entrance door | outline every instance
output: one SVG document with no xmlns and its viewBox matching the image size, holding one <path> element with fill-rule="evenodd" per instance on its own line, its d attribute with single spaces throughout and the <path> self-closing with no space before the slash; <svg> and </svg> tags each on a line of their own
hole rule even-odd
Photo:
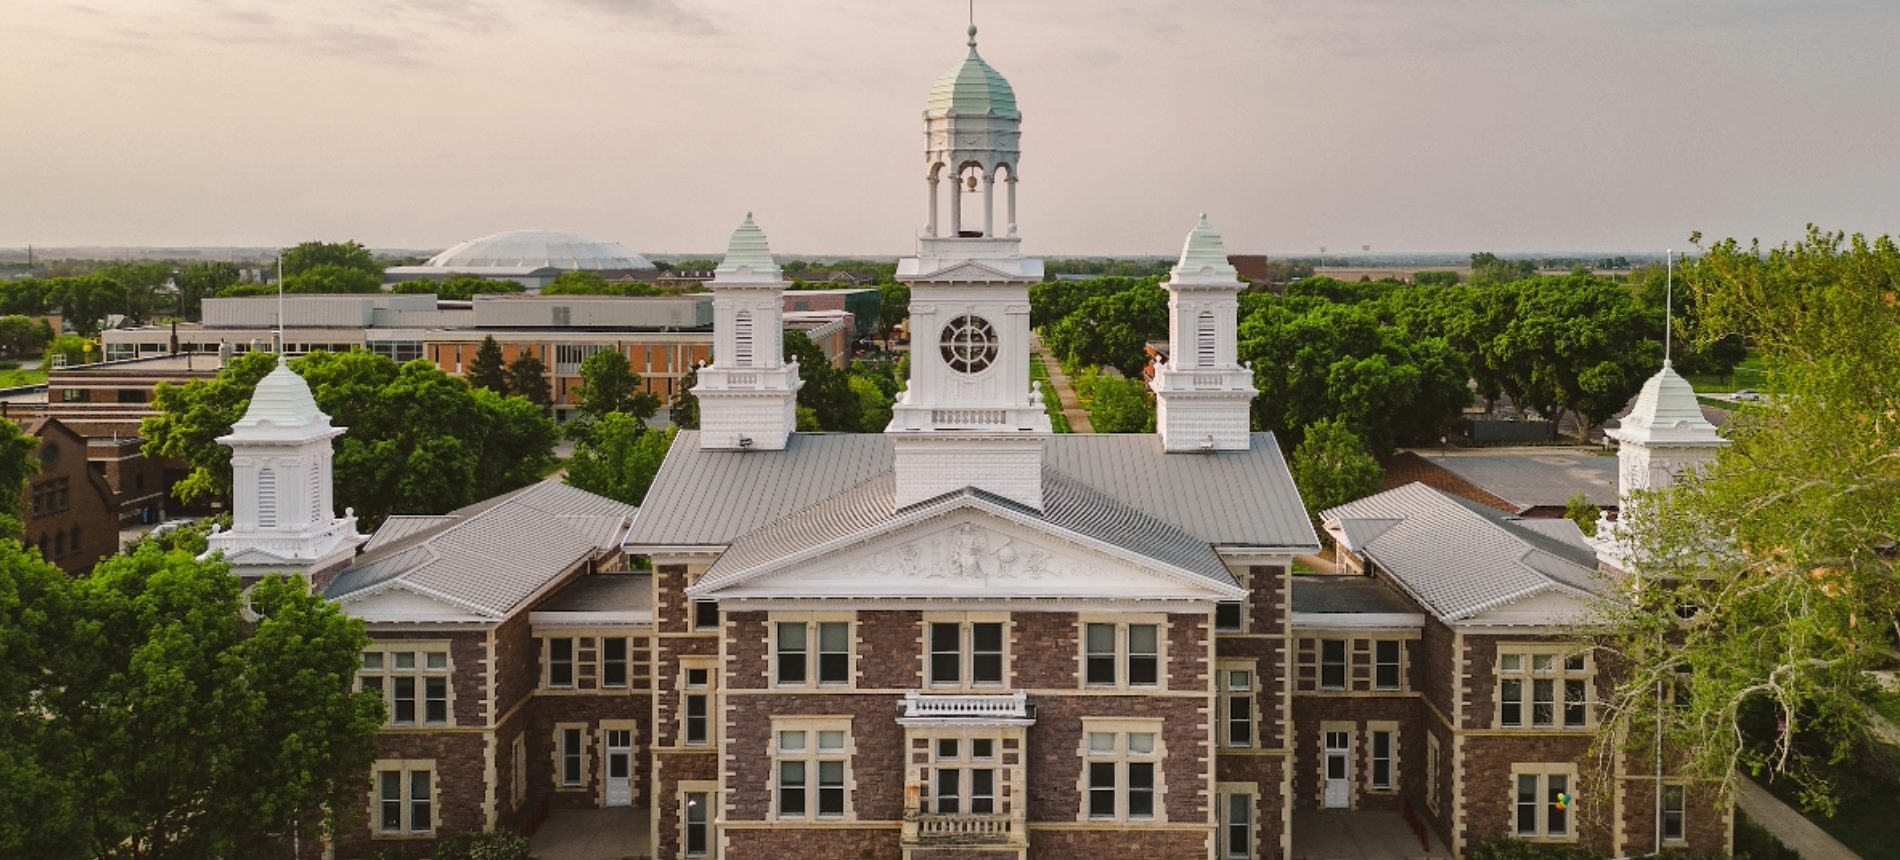
<svg viewBox="0 0 1900 860">
<path fill-rule="evenodd" d="M 1350 734 L 1346 732 L 1326 732 L 1324 756 L 1324 808 L 1347 808 L 1350 804 Z"/>
<path fill-rule="evenodd" d="M 630 730 L 611 729 L 606 731 L 605 755 L 606 769 L 605 802 L 607 806 L 630 806 L 632 801 L 632 755 Z"/>
</svg>

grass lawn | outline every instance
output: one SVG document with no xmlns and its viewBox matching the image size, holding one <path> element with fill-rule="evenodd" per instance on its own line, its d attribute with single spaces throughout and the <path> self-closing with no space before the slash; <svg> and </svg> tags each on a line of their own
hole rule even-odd
<svg viewBox="0 0 1900 860">
<path fill-rule="evenodd" d="M 20 369 L 5 371 L 0 371 L 0 388 L 10 388 L 43 384 L 47 382 L 47 372 L 42 369 L 25 370 Z"/>
<path fill-rule="evenodd" d="M 1767 371 L 1760 357 L 1752 354 L 1734 367 L 1734 373 L 1727 375 L 1713 375 L 1703 374 L 1685 376 L 1697 392 L 1714 393 L 1732 393 L 1736 391 L 1747 389 L 1761 390 L 1766 381 Z"/>
<path fill-rule="evenodd" d="M 1032 354 L 1030 358 L 1030 373 L 1032 381 L 1039 384 L 1043 393 L 1045 410 L 1051 420 L 1053 433 L 1073 433 L 1072 428 L 1062 410 L 1058 394 L 1050 383 L 1046 367 L 1040 356 Z"/>
</svg>

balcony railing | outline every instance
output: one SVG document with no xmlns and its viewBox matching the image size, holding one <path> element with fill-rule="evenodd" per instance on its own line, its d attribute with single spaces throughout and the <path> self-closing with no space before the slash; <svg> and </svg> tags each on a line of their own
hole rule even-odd
<svg viewBox="0 0 1900 860">
<path fill-rule="evenodd" d="M 902 704 L 903 710 L 900 720 L 1033 721 L 1034 715 L 1023 691 L 1000 695 L 952 694 L 934 695 L 913 691 L 908 693 Z"/>
<path fill-rule="evenodd" d="M 1018 841 L 1018 825 L 1013 817 L 1005 814 L 985 815 L 921 814 L 917 816 L 916 843 L 924 845 L 1007 845 Z"/>
</svg>

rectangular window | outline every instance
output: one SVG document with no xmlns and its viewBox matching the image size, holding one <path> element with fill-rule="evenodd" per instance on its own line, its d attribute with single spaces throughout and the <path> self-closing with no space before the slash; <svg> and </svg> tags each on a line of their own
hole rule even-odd
<svg viewBox="0 0 1900 860">
<path fill-rule="evenodd" d="M 1116 675 L 1116 628 L 1114 624 L 1092 623 L 1086 625 L 1086 683 L 1090 685 L 1114 686 L 1117 682 Z"/>
<path fill-rule="evenodd" d="M 693 606 L 693 627 L 697 630 L 710 630 L 717 629 L 720 625 L 718 604 L 714 601 L 694 601 Z"/>
<path fill-rule="evenodd" d="M 433 811 L 434 805 L 433 783 L 434 773 L 432 762 L 383 762 L 374 767 L 375 803 L 374 830 L 389 835 L 428 835 L 434 831 Z"/>
<path fill-rule="evenodd" d="M 1392 745 L 1393 733 L 1389 731 L 1373 731 L 1371 735 L 1371 788 L 1378 790 L 1389 790 L 1393 788 L 1392 771 Z"/>
<path fill-rule="evenodd" d="M 995 770 L 988 768 L 971 769 L 970 805 L 969 812 L 974 815 L 987 815 L 995 813 Z"/>
<path fill-rule="evenodd" d="M 782 622 L 777 624 L 777 683 L 791 685 L 806 683 L 807 653 L 806 643 L 807 633 L 807 624 L 803 622 Z"/>
<path fill-rule="evenodd" d="M 417 678 L 412 675 L 403 675 L 392 678 L 392 714 L 391 721 L 396 724 L 413 724 L 416 719 L 416 684 Z"/>
<path fill-rule="evenodd" d="M 400 770 L 387 770 L 379 773 L 379 829 L 387 833 L 399 832 L 403 829 L 401 816 L 403 808 L 401 793 L 403 776 Z"/>
<path fill-rule="evenodd" d="M 1440 746 L 1437 736 L 1428 732 L 1426 739 L 1427 748 L 1426 755 L 1426 795 L 1428 807 L 1435 812 L 1439 810 L 1440 786 Z"/>
<path fill-rule="evenodd" d="M 449 705 L 450 686 L 448 653 L 444 644 L 442 650 L 404 651 L 368 650 L 362 653 L 362 667 L 359 671 L 359 688 L 381 693 L 387 704 L 387 720 L 394 725 L 446 725 L 452 723 Z M 403 647 L 416 648 L 416 643 L 404 642 Z"/>
<path fill-rule="evenodd" d="M 709 814 L 710 792 L 689 792 L 685 794 L 684 827 L 684 854 L 689 857 L 704 857 L 708 855 L 710 842 Z"/>
<path fill-rule="evenodd" d="M 1158 732 L 1151 730 L 1137 730 L 1127 727 L 1130 722 L 1158 728 L 1159 721 L 1100 721 L 1084 719 L 1084 748 L 1087 788 L 1084 804 L 1089 819 L 1129 821 L 1156 819 L 1160 792 L 1158 764 L 1161 759 Z"/>
<path fill-rule="evenodd" d="M 971 674 L 973 683 L 979 685 L 1002 685 L 1004 681 L 1004 647 L 1003 624 L 999 622 L 978 622 L 970 624 L 971 638 Z"/>
<path fill-rule="evenodd" d="M 561 781 L 563 786 L 574 787 L 581 785 L 583 768 L 583 731 L 578 728 L 567 728 L 560 731 Z"/>
<path fill-rule="evenodd" d="M 819 630 L 818 680 L 820 684 L 841 685 L 850 683 L 850 644 L 849 625 L 844 622 L 823 622 L 817 625 Z"/>
<path fill-rule="evenodd" d="M 1129 787 L 1128 792 L 1128 818 L 1133 819 L 1150 819 L 1154 818 L 1155 800 L 1155 764 L 1151 762 L 1132 762 L 1127 765 Z"/>
<path fill-rule="evenodd" d="M 1580 679 L 1565 679 L 1564 684 L 1564 705 L 1563 718 L 1566 726 L 1583 726 L 1587 721 L 1587 681 Z"/>
<path fill-rule="evenodd" d="M 1567 764 L 1552 765 L 1516 765 L 1512 767 L 1514 778 L 1514 831 L 1519 838 L 1565 840 L 1575 837 L 1571 824 L 1575 803 L 1575 766 Z"/>
<path fill-rule="evenodd" d="M 934 685 L 957 685 L 961 683 L 960 669 L 961 665 L 960 624 L 939 622 L 930 624 L 930 683 Z"/>
<path fill-rule="evenodd" d="M 444 676 L 429 676 L 424 678 L 425 692 L 425 722 L 432 725 L 442 725 L 448 722 L 448 700 L 447 696 L 448 678 Z"/>
<path fill-rule="evenodd" d="M 1506 645 L 1501 648 L 1497 661 L 1498 699 L 1497 725 L 1502 728 L 1571 729 L 1587 728 L 1591 722 L 1590 704 L 1593 669 L 1586 653 L 1570 653 L 1554 645 Z"/>
<path fill-rule="evenodd" d="M 934 620 L 927 623 L 926 650 L 927 684 L 940 687 L 985 686 L 1002 686 L 1005 682 L 1005 625 L 1002 621 Z"/>
<path fill-rule="evenodd" d="M 1506 678 L 1500 682 L 1500 726 L 1514 728 L 1523 726 L 1523 680 Z"/>
<path fill-rule="evenodd" d="M 957 814 L 961 812 L 962 800 L 961 781 L 962 771 L 954 767 L 940 767 L 935 769 L 936 787 L 936 810 L 938 814 Z"/>
<path fill-rule="evenodd" d="M 1116 813 L 1116 783 L 1117 765 L 1112 762 L 1091 762 L 1089 766 L 1089 814 L 1090 818 L 1113 819 Z"/>
<path fill-rule="evenodd" d="M 1253 696 L 1252 671 L 1243 669 L 1229 669 L 1222 673 L 1224 684 L 1223 706 L 1225 713 L 1225 744 L 1230 747 L 1251 747 L 1253 743 L 1254 703 Z"/>
<path fill-rule="evenodd" d="M 683 743 L 696 746 L 708 744 L 710 740 L 711 667 L 690 667 L 685 669 L 685 690 L 682 703 Z"/>
<path fill-rule="evenodd" d="M 1250 860 L 1254 857 L 1253 846 L 1253 795 L 1240 793 L 1226 794 L 1223 810 L 1222 860 Z"/>
<path fill-rule="evenodd" d="M 806 814 L 806 762 L 801 761 L 782 761 L 779 766 L 779 818 L 803 818 Z"/>
<path fill-rule="evenodd" d="M 1242 628 L 1244 603 L 1237 601 L 1217 603 L 1215 617 L 1215 629 L 1222 632 L 1240 632 Z"/>
<path fill-rule="evenodd" d="M 1134 624 L 1128 626 L 1128 685 L 1133 686 L 1154 686 L 1158 684 L 1159 664 L 1158 624 Z"/>
<path fill-rule="evenodd" d="M 1664 786 L 1662 795 L 1663 805 L 1663 840 L 1668 841 L 1682 841 L 1686 838 L 1685 833 L 1686 790 L 1682 785 Z"/>
<path fill-rule="evenodd" d="M 611 688 L 626 687 L 628 683 L 628 639 L 624 637 L 612 637 L 603 639 L 602 646 L 603 653 L 602 662 L 602 686 Z"/>
<path fill-rule="evenodd" d="M 685 701 L 685 743 L 689 745 L 705 745 L 708 741 L 708 696 L 704 694 L 688 694 Z"/>
<path fill-rule="evenodd" d="M 1083 625 L 1083 641 L 1084 683 L 1088 686 L 1117 687 L 1163 687 L 1161 671 L 1162 644 L 1160 623 L 1129 623 L 1088 622 Z"/>
<path fill-rule="evenodd" d="M 527 789 L 527 749 L 525 734 L 516 736 L 512 744 L 511 795 L 513 805 L 517 807 L 525 800 Z"/>
<path fill-rule="evenodd" d="M 790 722 L 798 728 L 776 728 L 773 749 L 777 776 L 777 820 L 843 818 L 847 815 L 848 722 L 830 722 L 813 727 L 808 718 Z M 780 727 L 788 723 L 775 721 Z"/>
<path fill-rule="evenodd" d="M 1321 641 L 1321 688 L 1327 690 L 1344 690 L 1346 686 L 1346 662 L 1347 644 L 1346 640 L 1325 639 Z"/>
<path fill-rule="evenodd" d="M 1401 685 L 1400 672 L 1400 663 L 1401 643 L 1396 640 L 1376 640 L 1374 644 L 1375 652 L 1375 666 L 1374 687 L 1379 690 L 1399 690 Z"/>
<path fill-rule="evenodd" d="M 546 640 L 548 657 L 547 674 L 549 688 L 572 688 L 574 684 L 574 640 L 570 638 L 552 638 Z"/>
<path fill-rule="evenodd" d="M 1516 828 L 1517 835 L 1534 837 L 1540 835 L 1538 824 L 1538 810 L 1539 776 L 1532 774 L 1522 774 L 1517 777 Z"/>
<path fill-rule="evenodd" d="M 426 833 L 432 829 L 431 807 L 432 803 L 431 788 L 431 772 L 424 770 L 410 771 L 410 831 L 414 833 Z"/>
</svg>

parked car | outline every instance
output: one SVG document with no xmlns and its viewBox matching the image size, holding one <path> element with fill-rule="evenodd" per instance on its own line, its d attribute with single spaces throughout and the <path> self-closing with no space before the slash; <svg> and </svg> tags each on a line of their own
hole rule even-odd
<svg viewBox="0 0 1900 860">
<path fill-rule="evenodd" d="M 1746 402 L 1761 402 L 1765 400 L 1765 397 L 1754 389 L 1742 389 L 1734 393 L 1732 397 L 1735 401 Z"/>
</svg>

